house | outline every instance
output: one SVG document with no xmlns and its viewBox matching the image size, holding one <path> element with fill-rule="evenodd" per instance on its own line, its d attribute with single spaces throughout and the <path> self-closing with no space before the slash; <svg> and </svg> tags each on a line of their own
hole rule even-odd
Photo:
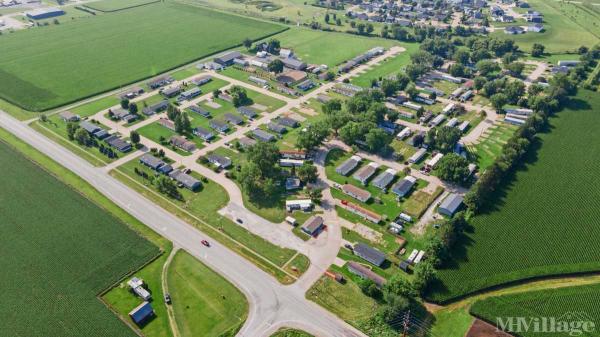
<svg viewBox="0 0 600 337">
<path fill-rule="evenodd" d="M 380 215 L 356 204 L 342 199 L 340 206 L 345 209 L 363 218 L 376 224 L 380 223 L 382 219 Z"/>
<path fill-rule="evenodd" d="M 152 298 L 150 293 L 144 288 L 144 284 L 143 280 L 136 277 L 131 278 L 127 283 L 128 285 L 138 297 L 142 298 L 144 301 L 148 301 Z"/>
<path fill-rule="evenodd" d="M 150 303 L 146 301 L 144 301 L 130 312 L 129 311 L 129 316 L 137 325 L 141 325 L 149 319 L 155 315 L 154 311 Z"/>
<path fill-rule="evenodd" d="M 290 58 L 294 57 L 294 54 L 292 50 L 290 49 L 281 48 L 279 52 L 279 56 L 283 58 Z"/>
<path fill-rule="evenodd" d="M 280 155 L 282 158 L 303 160 L 307 158 L 307 155 L 305 151 L 291 150 L 280 150 Z"/>
<path fill-rule="evenodd" d="M 144 93 L 144 89 L 140 87 L 132 87 L 127 91 L 123 93 L 118 97 L 121 99 L 130 99 L 130 100 Z"/>
<path fill-rule="evenodd" d="M 175 170 L 169 173 L 169 177 L 170 177 L 175 180 L 184 187 L 190 190 L 194 191 L 198 190 L 201 186 L 201 182 L 197 179 L 185 173 L 180 170 Z"/>
<path fill-rule="evenodd" d="M 504 121 L 505 122 L 514 125 L 520 125 L 518 126 L 525 124 L 526 121 L 523 119 L 515 118 L 511 116 L 505 116 Z"/>
<path fill-rule="evenodd" d="M 302 231 L 311 236 L 313 236 L 318 235 L 321 230 L 323 229 L 324 225 L 324 221 L 322 217 L 320 216 L 311 216 L 301 227 Z"/>
<path fill-rule="evenodd" d="M 181 91 L 182 90 L 180 86 L 173 86 L 175 87 L 167 88 L 165 89 L 160 92 L 163 96 L 167 98 L 171 98 L 177 96 Z"/>
<path fill-rule="evenodd" d="M 242 58 L 242 54 L 241 53 L 236 51 L 232 51 L 224 54 L 219 57 L 214 58 L 214 62 L 221 65 L 222 66 L 228 66 L 233 64 L 235 58 Z"/>
<path fill-rule="evenodd" d="M 505 27 L 504 32 L 505 34 L 514 35 L 521 34 L 525 33 L 525 31 L 522 27 L 518 26 L 507 26 L 509 27 Z"/>
<path fill-rule="evenodd" d="M 463 202 L 463 198 L 461 195 L 454 193 L 450 193 L 440 204 L 438 208 L 438 213 L 452 217 L 456 213 L 461 206 Z"/>
<path fill-rule="evenodd" d="M 207 156 L 207 160 L 218 168 L 221 169 L 225 169 L 229 168 L 232 164 L 232 162 L 230 158 L 223 156 L 215 154 L 210 154 Z"/>
<path fill-rule="evenodd" d="M 285 134 L 283 133 L 287 132 L 287 128 L 285 126 L 275 123 L 271 122 L 267 124 L 267 129 L 271 131 L 275 132 L 279 134 Z"/>
<path fill-rule="evenodd" d="M 173 82 L 175 80 L 170 76 L 161 76 L 159 77 L 154 79 L 146 83 L 151 89 L 156 89 L 163 86 L 167 85 Z"/>
<path fill-rule="evenodd" d="M 204 76 L 200 76 L 195 78 L 190 81 L 191 83 L 197 86 L 200 86 L 212 81 L 212 76 L 206 75 Z"/>
<path fill-rule="evenodd" d="M 353 250 L 354 254 L 362 258 L 367 261 L 376 266 L 381 266 L 386 259 L 386 255 L 382 252 L 366 244 L 362 243 L 359 243 L 354 246 Z"/>
<path fill-rule="evenodd" d="M 374 179 L 372 183 L 372 185 L 373 185 L 384 191 L 386 190 L 388 185 L 392 182 L 397 172 L 396 170 L 389 168 L 388 169 L 381 173 L 376 177 Z"/>
<path fill-rule="evenodd" d="M 269 142 L 274 140 L 275 138 L 275 136 L 263 130 L 259 129 L 254 129 L 252 132 L 254 138 L 255 138 L 258 140 L 265 142 Z"/>
<path fill-rule="evenodd" d="M 257 112 L 250 108 L 249 107 L 241 106 L 242 107 L 238 107 L 237 110 L 241 115 L 246 117 L 247 118 L 252 119 L 257 116 Z"/>
<path fill-rule="evenodd" d="M 310 211 L 313 207 L 313 202 L 309 199 L 305 199 L 301 200 L 286 200 L 286 211 L 291 212 L 295 210 Z"/>
<path fill-rule="evenodd" d="M 283 116 L 285 117 L 281 117 L 276 120 L 278 124 L 289 127 L 295 128 L 301 125 L 300 124 L 297 120 L 296 120 L 292 118 Z"/>
<path fill-rule="evenodd" d="M 469 121 L 464 121 L 459 125 L 457 127 L 461 133 L 464 133 L 467 129 L 469 127 L 470 123 Z"/>
<path fill-rule="evenodd" d="M 530 25 L 528 26 L 527 31 L 531 32 L 535 32 L 538 33 L 543 31 L 544 29 L 544 25 L 541 23 L 536 23 L 532 25 Z"/>
<path fill-rule="evenodd" d="M 444 125 L 447 127 L 455 127 L 459 122 L 458 118 L 455 117 L 451 119 Z"/>
<path fill-rule="evenodd" d="M 374 162 L 372 162 L 365 166 L 364 166 L 356 172 L 353 176 L 353 178 L 359 181 L 362 185 L 366 185 L 368 180 L 376 171 L 379 166 L 379 164 Z"/>
<path fill-rule="evenodd" d="M 416 163 L 420 161 L 426 153 L 427 150 L 423 148 L 421 148 L 415 152 L 408 160 L 409 163 Z"/>
<path fill-rule="evenodd" d="M 301 188 L 301 182 L 299 178 L 295 177 L 288 177 L 287 179 L 286 177 L 285 185 L 286 191 L 295 190 Z"/>
<path fill-rule="evenodd" d="M 421 105 L 407 101 L 405 102 L 403 102 L 402 105 L 403 106 L 410 109 L 417 111 L 421 111 L 423 108 Z"/>
<path fill-rule="evenodd" d="M 348 159 L 341 164 L 335 169 L 337 173 L 346 176 L 353 170 L 355 169 L 362 159 L 362 158 L 356 155 L 354 155 Z"/>
<path fill-rule="evenodd" d="M 192 130 L 192 132 L 193 134 L 199 137 L 205 141 L 209 141 L 213 139 L 215 137 L 214 133 L 204 128 L 200 127 L 197 127 Z"/>
<path fill-rule="evenodd" d="M 304 81 L 303 81 L 297 85 L 297 88 L 303 91 L 305 91 L 309 90 L 315 86 L 315 84 L 312 80 L 308 79 Z"/>
<path fill-rule="evenodd" d="M 142 155 L 139 160 L 141 164 L 145 165 L 153 170 L 161 173 L 166 174 L 170 173 L 173 169 L 172 167 L 159 158 L 153 156 L 153 155 L 147 153 L 143 155 Z"/>
<path fill-rule="evenodd" d="M 118 108 L 113 110 L 112 109 L 110 110 L 112 113 L 113 118 L 120 120 L 124 119 L 126 116 L 130 114 L 129 111 L 122 108 Z"/>
<path fill-rule="evenodd" d="M 435 127 L 437 126 L 446 119 L 446 116 L 443 114 L 439 114 L 429 122 L 429 126 L 431 127 Z"/>
<path fill-rule="evenodd" d="M 200 95 L 202 92 L 199 88 L 195 87 L 193 88 L 188 90 L 181 93 L 181 94 L 178 98 L 179 101 L 188 100 L 190 100 Z"/>
<path fill-rule="evenodd" d="M 370 269 L 354 261 L 349 261 L 347 264 L 347 268 L 349 272 L 358 276 L 364 279 L 368 279 L 374 282 L 376 286 L 380 288 L 386 283 L 386 279 L 384 277 L 380 276 L 374 272 Z"/>
<path fill-rule="evenodd" d="M 391 191 L 395 194 L 400 198 L 401 198 L 407 195 L 416 183 L 416 178 L 411 176 L 407 176 L 393 185 Z"/>
<path fill-rule="evenodd" d="M 36 20 L 40 20 L 63 15 L 66 13 L 63 10 L 55 7 L 48 7 L 46 8 L 38 8 L 28 11 L 24 13 L 28 18 Z"/>
<path fill-rule="evenodd" d="M 196 150 L 196 144 L 193 142 L 186 139 L 185 137 L 181 136 L 172 136 L 170 139 L 170 143 L 174 146 L 188 152 L 192 152 Z"/>
<path fill-rule="evenodd" d="M 60 113 L 59 116 L 64 122 L 76 122 L 80 120 L 80 116 L 72 113 L 71 111 L 64 111 Z"/>
<path fill-rule="evenodd" d="M 502 109 L 504 110 L 506 114 L 513 114 L 518 115 L 529 116 L 533 114 L 533 110 L 532 109 L 522 108 L 506 108 Z"/>
<path fill-rule="evenodd" d="M 229 126 L 225 122 L 217 120 L 212 120 L 209 122 L 209 126 L 213 129 L 221 133 L 225 133 L 229 131 Z"/>
<path fill-rule="evenodd" d="M 129 114 L 122 118 L 122 120 L 126 123 L 131 123 L 135 121 L 139 118 L 139 116 L 135 114 Z"/>
<path fill-rule="evenodd" d="M 431 168 L 435 168 L 444 155 L 441 153 L 436 153 L 431 159 L 426 162 L 426 165 Z"/>
<path fill-rule="evenodd" d="M 553 75 L 554 74 L 559 74 L 557 73 L 564 74 L 568 74 L 570 70 L 570 68 L 565 66 L 555 66 L 557 67 L 553 67 L 551 71 Z"/>
<path fill-rule="evenodd" d="M 561 66 L 568 67 L 573 67 L 579 64 L 582 61 L 574 60 L 560 60 L 562 61 L 558 61 L 557 65 L 563 67 Z"/>
<path fill-rule="evenodd" d="M 341 187 L 341 191 L 345 194 L 350 196 L 362 202 L 367 202 L 371 197 L 371 193 L 367 191 L 354 186 L 349 184 L 345 184 Z"/>
<path fill-rule="evenodd" d="M 169 101 L 168 100 L 164 100 L 162 101 L 157 103 L 144 108 L 143 107 L 142 113 L 148 116 L 149 116 L 163 111 L 167 109 L 169 105 Z"/>
<path fill-rule="evenodd" d="M 103 140 L 110 146 L 114 148 L 120 152 L 127 152 L 131 150 L 132 148 L 131 144 L 122 139 L 116 135 L 112 135 L 108 137 Z"/>
<path fill-rule="evenodd" d="M 231 113 L 225 113 L 224 116 L 223 116 L 226 121 L 234 125 L 239 125 L 243 124 L 244 120 L 242 118 Z"/>
<path fill-rule="evenodd" d="M 166 118 L 161 118 L 158 120 L 158 124 L 170 130 L 175 131 L 175 123 L 172 121 Z"/>
<path fill-rule="evenodd" d="M 79 123 L 79 126 L 88 132 L 88 133 L 93 134 L 101 130 L 102 130 L 99 126 L 88 121 L 83 121 Z"/>
<path fill-rule="evenodd" d="M 455 99 L 459 97 L 460 97 L 465 90 L 463 87 L 460 87 L 456 89 L 449 95 L 450 100 L 451 99 Z"/>
<path fill-rule="evenodd" d="M 303 62 L 293 58 L 282 58 L 281 60 L 285 67 L 288 68 L 299 71 L 306 69 L 307 65 L 307 64 Z"/>
<path fill-rule="evenodd" d="M 307 79 L 307 73 L 303 71 L 295 70 L 290 70 L 281 74 L 276 77 L 277 82 L 290 86 L 303 81 Z"/>
<path fill-rule="evenodd" d="M 203 117 L 208 118 L 211 116 L 210 112 L 196 105 L 193 105 L 188 107 L 189 110 L 202 116 Z"/>
<path fill-rule="evenodd" d="M 279 165 L 283 167 L 299 167 L 303 165 L 304 164 L 304 160 L 283 158 L 279 160 Z"/>
<path fill-rule="evenodd" d="M 242 137 L 238 140 L 240 145 L 244 148 L 248 148 L 252 146 L 256 145 L 257 141 L 253 139 L 248 137 L 243 136 L 245 137 Z"/>
</svg>

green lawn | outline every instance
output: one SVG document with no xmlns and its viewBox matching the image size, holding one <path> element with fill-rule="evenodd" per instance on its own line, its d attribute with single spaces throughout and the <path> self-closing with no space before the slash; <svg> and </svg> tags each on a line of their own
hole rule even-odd
<svg viewBox="0 0 600 337">
<path fill-rule="evenodd" d="M 374 47 L 379 46 L 388 48 L 399 43 L 391 40 L 365 37 L 343 33 L 326 32 L 301 28 L 293 28 L 276 36 L 280 41 L 283 48 L 292 48 L 297 56 L 305 62 L 317 64 L 326 64 L 331 69 L 343 62 L 352 58 Z"/>
<path fill-rule="evenodd" d="M 178 251 L 174 257 L 168 269 L 168 287 L 172 300 L 172 304 L 178 329 L 182 337 L 203 336 L 210 337 L 233 336 L 242 325 L 247 316 L 248 304 L 243 294 L 232 284 L 184 251 Z"/>
<path fill-rule="evenodd" d="M 89 3 L 85 5 L 85 7 L 104 12 L 112 12 L 139 6 L 149 4 L 158 1 L 156 0 L 103 0 Z"/>
<path fill-rule="evenodd" d="M 144 126 L 137 130 L 141 136 L 145 137 L 153 141 L 158 144 L 164 143 L 163 145 L 167 145 L 170 149 L 183 156 L 187 156 L 191 155 L 191 153 L 170 145 L 169 140 L 172 136 L 179 135 L 175 132 L 163 126 L 157 122 L 154 122 Z M 202 141 L 197 137 L 193 137 L 192 139 L 197 145 L 197 147 L 202 147 Z M 161 143 L 161 139 L 163 140 Z"/>
<path fill-rule="evenodd" d="M 154 173 L 136 161 L 131 161 L 110 172 L 111 174 L 154 202 L 191 224 L 204 231 L 215 234 L 211 236 L 273 275 L 284 283 L 291 283 L 295 280 L 276 267 L 281 267 L 293 257 L 296 252 L 290 249 L 284 249 L 273 245 L 264 239 L 251 233 L 227 218 L 223 217 L 216 212 L 228 203 L 228 196 L 225 190 L 215 182 L 208 180 L 203 180 L 203 188 L 197 192 L 192 192 L 186 189 L 179 189 L 185 200 L 181 201 L 170 199 L 158 193 L 156 189 L 149 181 L 135 174 L 135 168 L 152 176 Z"/>
<path fill-rule="evenodd" d="M 170 74 L 171 77 L 176 80 L 183 80 L 199 73 L 200 71 L 197 67 L 193 66 L 195 67 L 187 67 L 183 69 L 177 71 Z"/>
<path fill-rule="evenodd" d="M 30 110 L 44 110 L 65 104 L 156 75 L 189 62 L 238 45 L 245 37 L 258 38 L 283 30 L 282 26 L 204 9 L 170 2 L 162 2 L 110 14 L 102 15 L 37 29 L 25 30 L 0 36 L 0 47 L 4 51 L 0 56 L 0 97 Z"/>
<path fill-rule="evenodd" d="M 478 166 L 482 170 L 490 166 L 501 152 L 503 146 L 513 134 L 517 127 L 506 123 L 500 123 L 500 124 L 490 127 L 485 134 L 481 136 L 478 143 L 470 148 L 471 153 L 476 157 Z"/>
<path fill-rule="evenodd" d="M 500 318 L 506 321 L 510 317 L 542 317 L 553 318 L 559 321 L 566 321 L 573 324 L 579 321 L 590 321 L 596 324 L 600 319 L 600 284 L 587 285 L 541 290 L 491 297 L 477 301 L 471 308 L 470 313 L 494 324 Z M 567 337 L 576 335 L 587 336 L 600 336 L 600 331 L 596 328 L 592 331 L 583 332 L 583 334 L 578 333 L 575 325 L 570 327 L 574 330 L 559 332 L 541 332 L 532 330 L 515 333 L 515 335 L 526 337 L 540 336 L 545 337 Z M 571 312 L 575 315 L 570 316 Z M 511 329 L 507 332 L 512 333 Z"/>
<path fill-rule="evenodd" d="M 211 81 L 205 84 L 204 84 L 199 87 L 202 91 L 203 94 L 207 94 L 212 92 L 217 89 L 220 89 L 224 87 L 230 83 L 226 81 L 218 78 L 213 77 Z"/>
<path fill-rule="evenodd" d="M 120 101 L 118 97 L 110 95 L 75 107 L 68 110 L 82 117 L 87 117 L 95 114 L 101 111 L 109 108 L 118 104 Z"/>
<path fill-rule="evenodd" d="M 401 45 L 407 49 L 407 50 L 392 58 L 387 59 L 378 65 L 370 68 L 369 70 L 351 79 L 351 83 L 357 85 L 368 88 L 371 87 L 371 80 L 375 79 L 384 78 L 401 72 L 405 66 L 411 63 L 410 56 L 412 53 L 418 49 L 418 44 L 411 44 L 405 43 Z"/>
<path fill-rule="evenodd" d="M 526 52 L 530 52 L 533 44 L 538 43 L 543 44 L 546 48 L 546 52 L 551 53 L 562 53 L 575 50 L 581 45 L 592 46 L 600 42 L 598 35 L 594 35 L 588 30 L 593 24 L 598 22 L 598 15 L 588 23 L 590 17 L 582 11 L 576 12 L 568 5 L 553 1 L 537 0 L 531 0 L 529 3 L 533 9 L 541 12 L 544 16 L 544 25 L 545 31 L 541 33 L 533 33 L 529 32 L 521 35 L 508 35 L 501 31 L 494 32 L 492 35 L 508 38 L 516 41 L 518 46 Z M 521 21 L 520 24 L 527 24 Z"/>
<path fill-rule="evenodd" d="M 600 270 L 600 250 L 596 249 L 600 228 L 598 221 L 600 217 L 600 180 L 597 179 L 599 152 L 591 151 L 590 144 L 600 143 L 600 136 L 592 126 L 597 124 L 600 119 L 600 98 L 596 93 L 582 91 L 567 108 L 551 119 L 550 132 L 541 135 L 524 161 L 525 167 L 518 171 L 509 185 L 499 189 L 495 207 L 472 219 L 473 232 L 468 235 L 466 247 L 455 253 L 457 259 L 456 263 L 438 273 L 441 282 L 429 298 L 439 301 L 444 301 L 482 289 L 510 282 L 533 277 Z"/>
<path fill-rule="evenodd" d="M 129 228 L 120 220 L 57 179 L 29 160 L 3 141 L 8 141 L 42 162 L 48 162 L 53 172 L 59 172 L 62 168 L 2 131 L 2 141 L 0 145 L 0 166 L 4 172 L 4 179 L 0 180 L 0 197 L 3 210 L 0 214 L 2 226 L 0 238 L 2 249 L 11 254 L 9 259 L 6 254 L 0 262 L 2 287 L 4 294 L 1 306 L 4 313 L 0 325 L 6 336 L 29 336 L 33 334 L 43 336 L 135 336 L 134 332 L 120 320 L 97 299 L 98 294 L 130 272 L 135 270 L 158 254 L 158 248 Z M 81 184 L 74 175 L 66 174 L 60 177 Z M 108 202 L 107 207 L 116 207 Z"/>
</svg>

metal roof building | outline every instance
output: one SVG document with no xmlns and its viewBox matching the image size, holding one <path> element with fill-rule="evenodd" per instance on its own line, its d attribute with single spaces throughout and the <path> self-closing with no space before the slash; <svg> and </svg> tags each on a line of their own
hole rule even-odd
<svg viewBox="0 0 600 337">
<path fill-rule="evenodd" d="M 381 173 L 373 180 L 372 184 L 377 187 L 383 190 L 387 188 L 387 187 L 392 181 L 397 173 L 397 171 L 393 169 L 390 168 L 385 171 Z"/>
<path fill-rule="evenodd" d="M 382 252 L 370 246 L 363 243 L 359 243 L 354 246 L 354 254 L 360 257 L 376 266 L 381 266 L 386 259 L 386 255 Z"/>
<path fill-rule="evenodd" d="M 438 212 L 445 215 L 449 216 L 453 216 L 461 206 L 464 198 L 460 194 L 451 193 L 443 200 L 438 208 Z"/>
<path fill-rule="evenodd" d="M 354 155 L 345 161 L 336 168 L 337 173 L 345 176 L 349 174 L 358 164 L 362 159 L 361 157 Z"/>
<path fill-rule="evenodd" d="M 401 180 L 394 184 L 392 188 L 392 192 L 400 197 L 403 197 L 408 194 L 408 193 L 416 183 L 416 178 L 415 178 L 411 176 L 406 176 Z"/>
</svg>

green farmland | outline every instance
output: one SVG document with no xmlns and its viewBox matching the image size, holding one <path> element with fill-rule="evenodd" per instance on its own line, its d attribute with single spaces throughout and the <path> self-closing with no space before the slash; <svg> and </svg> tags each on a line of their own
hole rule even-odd
<svg viewBox="0 0 600 337">
<path fill-rule="evenodd" d="M 496 208 L 472 219 L 473 233 L 468 236 L 462 250 L 453 252 L 457 259 L 456 264 L 439 272 L 440 282 L 429 298 L 438 301 L 445 301 L 486 288 L 514 281 L 543 276 L 600 270 L 600 251 L 594 248 L 598 247 L 600 208 L 600 181 L 597 177 L 599 172 L 597 163 L 600 158 L 600 152 L 591 150 L 590 145 L 600 143 L 600 134 L 589 125 L 596 125 L 600 120 L 600 97 L 595 93 L 586 91 L 579 94 L 568 107 L 550 120 L 552 131 L 541 135 L 525 162 L 525 167 L 517 172 L 512 183 L 498 192 Z"/>
<path fill-rule="evenodd" d="M 0 47 L 3 51 L 0 55 L 0 97 L 27 109 L 36 111 L 49 109 L 156 75 L 173 68 L 240 44 L 245 37 L 257 39 L 284 30 L 282 26 L 174 3 L 162 2 L 154 4 L 37 29 L 26 30 L 0 36 Z"/>
<path fill-rule="evenodd" d="M 155 0 L 101 0 L 103 1 L 98 1 L 87 4 L 84 6 L 91 9 L 100 11 L 105 12 L 112 12 L 126 9 L 140 6 L 154 3 L 159 1 Z"/>
<path fill-rule="evenodd" d="M 526 337 L 566 337 L 579 335 L 589 337 L 600 336 L 597 325 L 600 320 L 600 284 L 588 285 L 542 290 L 492 297 L 478 301 L 471 307 L 470 313 L 494 324 L 499 316 L 505 320 L 509 317 L 552 317 L 558 320 L 577 321 L 581 320 L 591 320 L 596 326 L 593 332 L 580 334 L 565 332 L 558 332 L 546 333 L 534 331 L 515 333 L 515 336 Z M 568 315 L 578 313 L 579 315 Z"/>
<path fill-rule="evenodd" d="M 108 287 L 158 254 L 158 249 L 126 226 L 119 220 L 50 175 L 5 144 L 0 141 L 0 167 L 5 172 L 0 182 L 0 220 L 1 226 L 0 245 L 4 253 L 0 262 L 3 297 L 0 307 L 0 328 L 5 336 L 103 336 L 137 336 L 129 327 L 122 322 L 98 300 L 97 295 Z"/>
</svg>

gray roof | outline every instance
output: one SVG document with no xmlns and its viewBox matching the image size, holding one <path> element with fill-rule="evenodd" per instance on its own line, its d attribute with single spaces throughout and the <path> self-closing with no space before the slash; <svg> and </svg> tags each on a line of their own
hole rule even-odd
<svg viewBox="0 0 600 337">
<path fill-rule="evenodd" d="M 195 87 L 193 88 L 188 90 L 181 93 L 182 96 L 187 97 L 191 97 L 199 95 L 201 92 L 201 90 L 199 88 Z"/>
<path fill-rule="evenodd" d="M 443 214 L 450 216 L 452 216 L 459 208 L 462 204 L 463 202 L 463 198 L 460 194 L 451 193 L 442 201 L 439 207 L 438 211 Z"/>
<path fill-rule="evenodd" d="M 405 178 L 399 181 L 395 184 L 392 187 L 392 192 L 401 197 L 403 197 L 411 190 L 415 183 L 414 181 L 411 181 L 411 179 L 406 179 L 409 177 L 405 177 Z"/>
<path fill-rule="evenodd" d="M 206 157 L 208 158 L 209 162 L 219 165 L 221 167 L 225 168 L 230 167 L 232 163 L 231 159 L 220 155 L 214 154 L 210 154 Z"/>
<path fill-rule="evenodd" d="M 359 161 L 358 161 L 351 157 L 345 161 L 336 168 L 336 172 L 340 174 L 345 176 L 346 175 L 351 171 L 358 165 Z"/>
<path fill-rule="evenodd" d="M 119 151 L 122 152 L 126 152 L 130 150 L 131 150 L 131 144 L 130 144 L 122 139 L 115 135 L 113 135 L 105 139 L 105 141 L 109 146 L 113 147 Z"/>
<path fill-rule="evenodd" d="M 210 112 L 198 106 L 194 105 L 190 106 L 187 108 L 193 112 L 197 113 L 202 116 L 207 117 L 211 116 L 210 115 Z"/>
<path fill-rule="evenodd" d="M 320 216 L 311 216 L 303 225 L 301 229 L 305 232 L 310 235 L 312 235 L 316 232 L 323 226 L 324 222 L 323 218 Z"/>
<path fill-rule="evenodd" d="M 257 112 L 250 108 L 248 107 L 242 106 L 237 108 L 237 111 L 241 114 L 249 118 L 252 118 L 256 116 L 257 114 Z"/>
<path fill-rule="evenodd" d="M 386 170 L 378 175 L 372 182 L 373 185 L 381 189 L 383 189 L 387 187 L 392 181 L 393 180 L 395 175 L 391 173 Z"/>
<path fill-rule="evenodd" d="M 213 138 L 214 136 L 213 132 L 211 132 L 211 131 L 201 127 L 197 127 L 193 129 L 193 133 L 198 136 L 204 139 L 205 140 L 209 140 Z"/>
<path fill-rule="evenodd" d="M 144 108 L 143 113 L 147 115 L 151 115 L 166 109 L 169 105 L 169 101 L 168 100 L 164 100 L 162 101 L 154 104 Z"/>
<path fill-rule="evenodd" d="M 379 287 L 383 286 L 386 282 L 386 279 L 372 271 L 372 270 L 364 266 L 359 263 L 352 261 L 347 262 L 347 267 L 350 272 L 363 278 L 370 279 Z"/>
<path fill-rule="evenodd" d="M 211 120 L 209 123 L 210 127 L 217 130 L 221 131 L 225 131 L 229 129 L 229 127 L 226 122 L 221 121 L 217 120 Z"/>
<path fill-rule="evenodd" d="M 285 126 L 271 122 L 267 124 L 267 127 L 268 129 L 281 134 L 282 133 L 286 132 L 287 130 Z"/>
<path fill-rule="evenodd" d="M 239 58 L 242 56 L 241 53 L 236 51 L 232 51 L 214 59 L 214 62 L 221 64 L 224 64 L 232 62 L 235 58 Z"/>
<path fill-rule="evenodd" d="M 306 67 L 306 64 L 303 62 L 293 58 L 282 58 L 281 60 L 286 67 L 294 69 L 302 69 Z"/>
<path fill-rule="evenodd" d="M 259 129 L 256 129 L 252 131 L 252 132 L 255 137 L 262 141 L 267 141 L 267 142 L 272 140 L 275 138 L 274 135 L 271 134 L 263 130 Z"/>
<path fill-rule="evenodd" d="M 88 121 L 83 121 L 79 123 L 79 126 L 87 131 L 87 132 L 92 133 L 93 133 L 100 130 L 101 128 L 98 126 Z"/>
<path fill-rule="evenodd" d="M 281 117 L 277 119 L 277 123 L 285 126 L 292 127 L 297 127 L 299 124 L 300 123 L 296 120 L 292 118 L 288 117 Z"/>
<path fill-rule="evenodd" d="M 229 122 L 236 125 L 242 124 L 244 120 L 242 118 L 231 113 L 227 113 L 225 114 L 224 115 L 224 119 Z"/>
<path fill-rule="evenodd" d="M 386 255 L 382 252 L 370 246 L 363 243 L 359 243 L 354 246 L 354 254 L 379 267 L 386 259 Z"/>
<path fill-rule="evenodd" d="M 156 170 L 157 169 L 161 166 L 165 164 L 165 162 L 159 158 L 156 157 L 150 154 L 146 153 L 140 157 L 139 161 L 145 165 L 151 168 Z"/>
<path fill-rule="evenodd" d="M 168 174 L 170 175 L 168 176 L 174 179 L 183 185 L 187 188 L 191 190 L 194 190 L 201 186 L 201 182 L 197 179 L 189 175 L 184 173 L 180 170 L 175 170 Z"/>
</svg>

